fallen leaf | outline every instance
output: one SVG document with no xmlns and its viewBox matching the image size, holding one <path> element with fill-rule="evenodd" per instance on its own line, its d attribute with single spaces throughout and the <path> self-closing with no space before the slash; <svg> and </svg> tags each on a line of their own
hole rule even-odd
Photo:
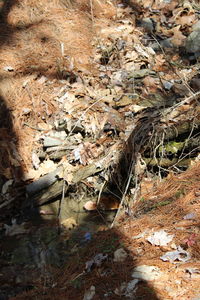
<svg viewBox="0 0 200 300">
<path fill-rule="evenodd" d="M 83 300 L 92 300 L 95 294 L 95 286 L 91 286 L 90 289 L 85 292 Z"/>
<path fill-rule="evenodd" d="M 134 279 L 132 280 L 127 283 L 128 282 L 123 282 L 120 287 L 115 289 L 114 293 L 119 296 L 120 296 L 120 299 L 123 295 L 124 296 L 127 298 L 131 299 L 135 299 L 134 294 L 136 290 L 136 286 L 139 281 L 138 279 Z"/>
<path fill-rule="evenodd" d="M 188 237 L 188 238 L 183 241 L 184 243 L 188 245 L 188 247 L 189 247 L 193 246 L 196 242 L 196 234 L 194 233 L 192 234 Z"/>
<path fill-rule="evenodd" d="M 102 265 L 103 261 L 105 261 L 107 258 L 108 256 L 109 255 L 100 253 L 96 255 L 95 254 L 94 258 L 89 261 L 86 262 L 85 269 L 86 272 L 90 272 L 92 267 L 96 267 L 94 266 L 100 267 Z"/>
<path fill-rule="evenodd" d="M 27 233 L 28 231 L 25 227 L 25 223 L 18 224 L 16 223 L 16 219 L 12 219 L 12 225 L 10 225 L 4 224 L 5 231 L 5 235 L 8 236 L 13 236 L 15 235 Z"/>
<path fill-rule="evenodd" d="M 165 246 L 170 242 L 171 242 L 174 236 L 175 235 L 170 235 L 165 232 L 165 230 L 162 230 L 155 232 L 146 239 L 153 245 L 160 246 Z"/>
<path fill-rule="evenodd" d="M 190 213 L 186 215 L 182 218 L 185 220 L 190 220 L 195 219 L 196 215 L 195 213 Z"/>
<path fill-rule="evenodd" d="M 122 262 L 126 260 L 124 259 L 126 259 L 128 255 L 126 251 L 122 248 L 117 249 L 114 253 L 114 257 L 113 261 L 116 262 Z"/>
<path fill-rule="evenodd" d="M 68 218 L 62 221 L 61 224 L 64 229 L 70 230 L 77 226 L 77 224 L 76 220 L 72 217 Z"/>
<path fill-rule="evenodd" d="M 12 186 L 13 180 L 14 179 L 11 179 L 7 181 L 3 184 L 2 191 L 1 191 L 3 195 L 7 193 L 10 186 Z"/>
<path fill-rule="evenodd" d="M 150 281 L 158 279 L 161 275 L 162 273 L 159 268 L 155 266 L 142 265 L 135 267 L 131 276 L 134 278 L 141 279 L 146 281 Z"/>
<path fill-rule="evenodd" d="M 190 260 L 191 256 L 190 255 L 187 251 L 184 250 L 179 246 L 177 250 L 173 251 L 166 252 L 163 256 L 159 257 L 164 261 L 168 261 L 172 263 L 172 262 L 179 261 L 185 262 L 189 260 Z"/>
<path fill-rule="evenodd" d="M 97 207 L 96 203 L 95 203 L 92 201 L 88 201 L 84 204 L 83 208 L 87 210 L 88 211 L 93 211 L 97 209 Z"/>
<path fill-rule="evenodd" d="M 190 13 L 192 14 L 182 16 L 180 17 L 176 20 L 176 24 L 180 24 L 182 26 L 189 26 L 193 25 L 194 21 L 195 23 L 196 17 L 195 13 Z"/>
<path fill-rule="evenodd" d="M 171 42 L 176 46 L 178 47 L 183 46 L 186 38 L 186 36 L 184 36 L 180 30 L 180 26 L 181 28 L 180 24 L 179 26 L 175 27 L 174 28 L 170 30 L 173 34 L 172 39 L 171 37 Z"/>
<path fill-rule="evenodd" d="M 98 208 L 102 210 L 117 210 L 119 207 L 119 199 L 116 198 L 111 195 L 106 195 L 101 197 L 98 204 Z"/>
</svg>

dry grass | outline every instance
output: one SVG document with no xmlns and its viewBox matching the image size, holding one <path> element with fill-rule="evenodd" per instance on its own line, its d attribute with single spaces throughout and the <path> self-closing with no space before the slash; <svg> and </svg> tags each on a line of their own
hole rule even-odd
<svg viewBox="0 0 200 300">
<path fill-rule="evenodd" d="M 56 114 L 58 107 L 54 99 L 56 95 L 55 88 L 64 85 L 59 83 L 59 79 L 66 79 L 69 73 L 79 71 L 92 73 L 96 72 L 92 57 L 93 53 L 92 40 L 95 34 L 95 24 L 106 18 L 114 17 L 115 10 L 109 1 L 88 0 L 80 1 L 52 0 L 54 1 L 43 0 L 41 1 L 31 0 L 13 1 L 6 1 L 2 9 L 2 13 L 3 17 L 1 21 L 0 34 L 0 96 L 10 112 L 12 120 L 7 134 L 14 137 L 17 141 L 18 152 L 22 159 L 21 164 L 25 171 L 30 165 L 30 155 L 33 144 L 36 131 L 24 126 L 24 121 L 34 126 L 39 122 L 47 122 L 49 118 Z M 42 75 L 46 76 L 51 81 L 49 85 L 40 84 L 38 80 Z M 10 72 L 3 69 L 9 65 L 15 70 Z M 29 114 L 23 115 L 23 108 L 31 110 Z M 9 141 L 1 137 L 9 149 Z M 1 172 L 5 175 L 7 171 L 3 168 Z"/>
</svg>

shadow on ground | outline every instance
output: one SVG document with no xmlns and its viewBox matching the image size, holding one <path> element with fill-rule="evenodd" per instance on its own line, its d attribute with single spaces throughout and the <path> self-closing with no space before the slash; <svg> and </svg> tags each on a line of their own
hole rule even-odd
<svg viewBox="0 0 200 300">
<path fill-rule="evenodd" d="M 0 243 L 1 249 L 1 262 L 0 300 L 13 299 L 83 299 L 84 292 L 94 284 L 96 291 L 95 299 L 124 299 L 124 293 L 133 293 L 131 297 L 137 299 L 158 299 L 151 285 L 142 280 L 136 284 L 137 288 L 135 295 L 131 289 L 127 290 L 127 284 L 133 279 L 131 275 L 133 270 L 137 265 L 135 258 L 121 242 L 122 238 L 116 229 L 108 229 L 100 231 L 91 235 L 91 240 L 87 241 L 85 234 L 88 232 L 87 223 L 95 216 L 89 215 L 82 219 L 81 223 L 69 235 L 68 231 L 60 233 L 57 219 L 51 221 L 43 218 L 36 206 L 30 215 L 22 209 L 28 201 L 25 194 L 24 185 L 22 181 L 23 169 L 20 164 L 19 145 L 19 139 L 13 127 L 12 117 L 12 110 L 7 108 L 7 100 L 2 96 L 0 100 L 0 135 L 1 143 L 0 147 L 2 172 L 0 180 L 2 190 L 9 178 L 13 180 L 7 190 L 1 196 L 1 239 Z M 19 1 L 5 1 L 1 10 L 0 43 L 1 48 L 5 43 L 14 45 L 13 32 L 24 30 L 36 24 L 31 24 L 19 28 L 11 26 L 7 23 L 8 14 L 14 6 L 18 5 Z M 101 252 L 105 258 L 100 267 L 93 265 L 90 271 L 84 273 L 85 263 Z M 113 262 L 113 252 L 122 246 L 129 255 L 123 263 Z M 47 75 L 42 67 L 37 69 L 35 73 Z M 125 282 L 124 288 L 120 291 L 120 285 Z M 117 287 L 119 289 L 118 295 L 113 292 Z M 26 72 L 22 72 L 18 75 L 23 76 Z M 99 226 L 103 221 L 98 220 Z M 5 229 L 4 223 L 8 225 Z"/>
</svg>

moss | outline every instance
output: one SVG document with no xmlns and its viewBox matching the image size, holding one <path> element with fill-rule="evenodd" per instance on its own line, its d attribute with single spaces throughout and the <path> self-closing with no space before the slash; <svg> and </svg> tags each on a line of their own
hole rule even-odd
<svg viewBox="0 0 200 300">
<path fill-rule="evenodd" d="M 165 152 L 171 153 L 175 154 L 183 148 L 184 144 L 184 142 L 180 142 L 170 141 L 170 142 L 163 146 L 161 146 L 159 147 L 159 151 L 160 153 Z"/>
</svg>

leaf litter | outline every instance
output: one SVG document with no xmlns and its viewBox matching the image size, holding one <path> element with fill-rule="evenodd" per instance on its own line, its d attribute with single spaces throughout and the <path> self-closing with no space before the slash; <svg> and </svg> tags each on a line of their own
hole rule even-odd
<svg viewBox="0 0 200 300">
<path fill-rule="evenodd" d="M 131 7 L 111 1 L 92 1 L 94 6 L 92 11 L 88 1 L 78 1 L 75 10 L 71 8 L 58 1 L 52 3 L 31 1 L 31 19 L 36 25 L 30 27 L 30 31 L 18 30 L 12 33 L 17 45 L 13 48 L 6 42 L 1 49 L 2 58 L 1 69 L 6 75 L 0 84 L 2 97 L 6 99 L 6 104 L 13 113 L 13 122 L 14 134 L 7 129 L 0 131 L 5 161 L 1 160 L 1 174 L 6 178 L 8 187 L 16 167 L 22 166 L 25 180 L 27 184 L 32 180 L 41 179 L 51 171 L 60 170 L 52 177 L 63 179 L 70 185 L 79 181 L 76 171 L 83 168 L 85 176 L 79 176 L 86 185 L 97 187 L 99 178 L 106 178 L 106 174 L 102 171 L 103 165 L 115 160 L 115 154 L 119 153 L 133 128 L 133 121 L 138 113 L 155 101 L 155 93 L 170 93 L 167 102 L 176 95 L 176 99 L 182 99 L 191 92 L 189 85 L 191 79 L 198 74 L 198 66 L 192 65 L 179 53 L 197 20 L 197 14 L 193 3 L 188 2 L 180 3 L 176 1 L 151 3 L 147 1 L 139 3 L 140 9 L 133 14 Z M 199 179 L 199 164 L 197 160 L 193 167 L 178 175 L 171 172 L 164 181 L 155 180 L 148 191 L 141 190 L 141 199 L 133 207 L 130 214 L 122 216 L 115 230 L 120 237 L 123 247 L 113 240 L 108 228 L 97 233 L 93 240 L 89 235 L 85 237 L 90 244 L 80 265 L 75 258 L 63 273 L 55 272 L 55 283 L 44 287 L 35 282 L 38 290 L 44 289 L 49 292 L 49 286 L 55 287 L 58 299 L 67 299 L 70 293 L 70 299 L 101 299 L 102 291 L 113 300 L 115 295 L 132 298 L 136 295 L 156 299 L 154 292 L 162 299 L 191 299 L 199 285 L 194 276 L 192 281 L 183 284 L 185 273 L 193 274 L 199 270 L 198 261 L 199 257 L 198 222 L 199 212 L 198 197 L 195 193 Z M 23 29 L 29 24 L 30 10 L 25 0 L 13 7 L 8 16 L 8 25 Z M 87 281 L 83 279 L 86 291 L 73 288 L 71 284 L 85 263 Z M 25 234 L 24 222 L 18 225 L 14 220 L 11 225 L 6 226 L 6 236 Z M 190 112 L 190 104 L 173 113 L 165 126 L 183 121 L 186 114 L 180 114 L 181 109 Z M 119 203 L 106 194 L 100 203 L 111 210 L 119 207 Z M 95 211 L 98 203 L 89 201 L 84 204 L 87 211 Z M 66 219 L 65 227 L 76 227 L 76 220 Z M 107 238 L 110 245 L 105 245 L 102 252 L 97 251 Z M 99 167 L 90 171 L 85 167 L 91 167 L 93 163 Z M 172 240 L 179 246 L 172 252 Z M 160 98 L 160 107 L 169 105 Z M 121 254 L 113 263 L 117 249 Z M 34 297 L 34 291 L 30 291 L 28 298 Z M 69 291 L 60 291 L 64 284 Z M 151 285 L 145 285 L 144 281 L 152 281 Z M 107 159 L 108 149 L 113 153 Z M 15 141 L 16 135 L 19 141 L 16 148 Z M 25 296 L 21 295 L 21 299 L 28 299 L 25 291 Z M 198 120 L 198 110 L 194 110 Z M 138 12 L 142 14 L 140 22 Z M 181 69 L 177 63 L 183 63 Z M 78 251 L 75 244 L 74 253 Z M 10 144 L 10 136 L 14 142 Z M 51 297 L 51 292 L 45 298 Z M 21 177 L 16 174 L 15 179 Z M 153 228 L 154 233 L 149 235 Z M 42 23 L 39 19 L 47 21 Z M 90 62 L 93 55 L 94 61 Z M 20 295 L 15 298 L 20 300 Z M 189 49 L 195 49 L 194 45 Z M 174 262 L 177 267 L 173 268 Z"/>
</svg>

